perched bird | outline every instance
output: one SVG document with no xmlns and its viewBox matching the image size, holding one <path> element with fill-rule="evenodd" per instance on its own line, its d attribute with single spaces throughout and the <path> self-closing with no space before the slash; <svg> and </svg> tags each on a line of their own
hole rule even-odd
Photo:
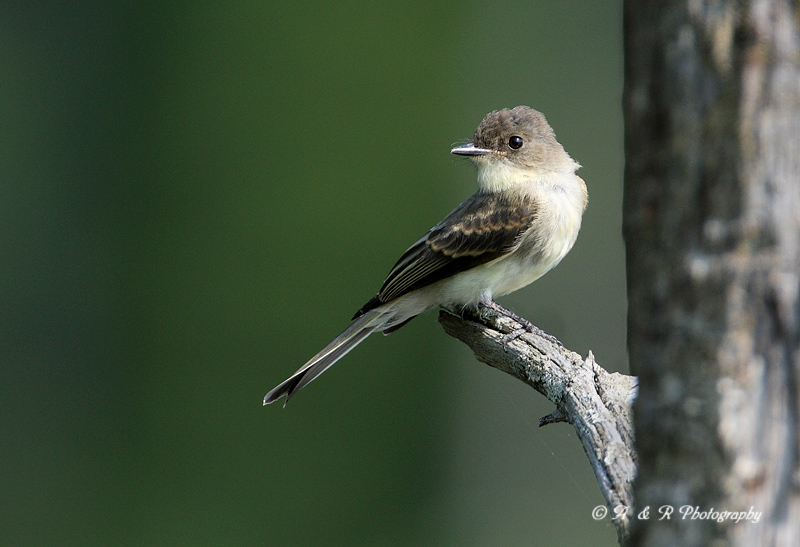
<svg viewBox="0 0 800 547">
<path fill-rule="evenodd" d="M 533 282 L 559 263 L 572 247 L 578 234 L 587 201 L 586 184 L 574 173 L 580 166 L 566 153 L 543 115 L 529 106 L 490 112 L 475 130 L 472 142 L 452 149 L 451 153 L 471 158 L 477 167 L 478 190 L 409 248 L 392 268 L 379 292 L 358 311 L 348 327 L 290 377 L 267 394 L 264 399 L 265 406 L 285 395 L 290 398 L 374 332 L 392 333 L 424 311 L 439 306 L 459 309 L 484 306 L 493 308 L 512 317 L 528 329 L 536 328 L 498 305 L 493 299 L 517 290 Z"/>
</svg>

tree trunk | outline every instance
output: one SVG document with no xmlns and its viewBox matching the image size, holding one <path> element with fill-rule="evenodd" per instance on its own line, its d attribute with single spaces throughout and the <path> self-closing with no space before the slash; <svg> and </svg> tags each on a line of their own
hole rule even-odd
<svg viewBox="0 0 800 547">
<path fill-rule="evenodd" d="M 797 4 L 785 0 L 625 1 L 625 88 L 624 92 L 626 164 L 624 216 L 629 290 L 629 343 L 632 372 L 639 376 L 640 392 L 633 409 L 639 467 L 634 489 L 637 513 L 649 508 L 649 518 L 634 518 L 632 545 L 800 545 L 800 449 L 798 440 L 800 377 L 800 20 Z M 660 521 L 660 508 L 672 508 L 673 515 Z M 745 511 L 741 521 L 722 511 Z M 682 507 L 692 507 L 691 513 L 681 514 Z"/>
</svg>

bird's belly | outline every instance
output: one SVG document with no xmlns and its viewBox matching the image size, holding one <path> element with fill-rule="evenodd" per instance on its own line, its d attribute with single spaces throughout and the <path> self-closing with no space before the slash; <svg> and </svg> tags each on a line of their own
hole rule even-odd
<svg viewBox="0 0 800 547">
<path fill-rule="evenodd" d="M 559 263 L 572 247 L 577 237 L 581 222 L 582 203 L 576 206 L 567 200 L 552 209 L 559 212 L 540 225 L 530 229 L 514 252 L 418 290 L 419 302 L 424 302 L 426 306 L 443 305 L 461 306 L 478 304 L 520 289 L 535 281 Z"/>
<path fill-rule="evenodd" d="M 553 231 L 548 237 L 536 240 L 533 244 L 523 245 L 515 252 L 473 269 L 456 275 L 451 281 L 451 300 L 455 303 L 472 304 L 514 292 L 532 283 L 557 266 L 572 247 L 577 236 L 577 230 L 562 229 Z M 465 295 L 469 295 L 469 302 L 459 302 Z"/>
<path fill-rule="evenodd" d="M 504 257 L 467 271 L 457 274 L 445 282 L 439 282 L 443 304 L 464 305 L 472 305 L 490 300 L 496 296 L 501 296 L 517 290 L 531 283 L 540 277 L 555 265 L 554 261 L 533 257 L 518 257 L 513 255 L 509 257 Z M 432 286 L 432 290 L 438 290 Z"/>
</svg>

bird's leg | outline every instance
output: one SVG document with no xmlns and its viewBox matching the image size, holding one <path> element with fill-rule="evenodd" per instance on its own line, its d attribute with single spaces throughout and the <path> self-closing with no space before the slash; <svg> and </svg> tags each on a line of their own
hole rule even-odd
<svg viewBox="0 0 800 547">
<path fill-rule="evenodd" d="M 513 312 L 502 306 L 492 299 L 489 302 L 482 304 L 487 308 L 494 310 L 520 324 L 522 328 L 517 329 L 505 335 L 502 340 L 503 345 L 509 343 L 526 332 L 531 333 L 546 339 L 552 343 L 563 346 L 559 340 L 553 336 L 543 331 L 527 320 L 517 315 Z"/>
</svg>

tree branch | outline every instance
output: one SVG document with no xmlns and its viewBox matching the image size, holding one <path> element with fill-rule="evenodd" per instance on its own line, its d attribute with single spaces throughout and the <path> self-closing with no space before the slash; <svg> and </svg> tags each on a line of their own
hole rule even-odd
<svg viewBox="0 0 800 547">
<path fill-rule="evenodd" d="M 480 313 L 466 312 L 460 315 L 447 310 L 440 311 L 439 321 L 447 333 L 468 345 L 474 352 L 477 359 L 526 383 L 541 393 L 557 406 L 554 412 L 540 419 L 540 426 L 566 421 L 573 425 L 582 444 L 613 517 L 620 542 L 624 542 L 629 533 L 630 517 L 627 510 L 633 507 L 632 482 L 636 472 L 636 458 L 633 446 L 633 429 L 630 409 L 637 390 L 637 377 L 607 372 L 596 363 L 591 351 L 586 359 L 545 337 L 527 332 L 506 343 L 504 337 L 520 328 L 519 324 L 495 310 L 482 308 Z M 621 507 L 626 509 L 622 514 L 618 512 Z"/>
</svg>

